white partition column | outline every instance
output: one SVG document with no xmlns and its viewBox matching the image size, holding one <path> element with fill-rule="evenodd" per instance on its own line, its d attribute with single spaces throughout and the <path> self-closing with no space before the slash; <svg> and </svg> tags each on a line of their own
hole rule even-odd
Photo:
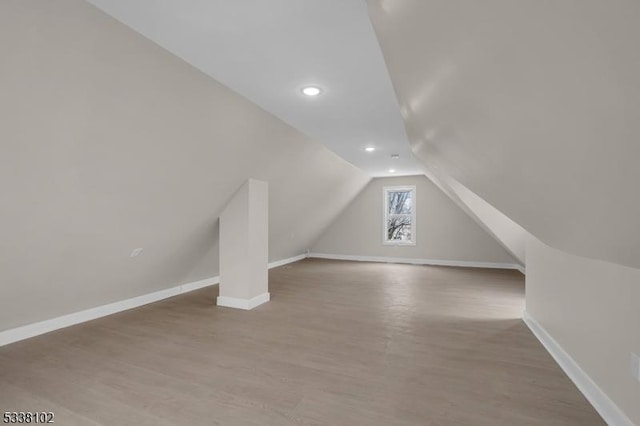
<svg viewBox="0 0 640 426">
<path fill-rule="evenodd" d="M 219 295 L 216 305 L 249 310 L 270 300 L 268 289 L 268 183 L 259 180 L 249 179 L 236 192 L 225 208 L 220 217 L 220 274 Z"/>
</svg>

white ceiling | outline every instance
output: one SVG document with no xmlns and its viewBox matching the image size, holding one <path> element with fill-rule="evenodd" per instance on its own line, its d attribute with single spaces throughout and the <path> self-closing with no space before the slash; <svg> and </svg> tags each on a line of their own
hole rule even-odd
<svg viewBox="0 0 640 426">
<path fill-rule="evenodd" d="M 413 156 L 407 138 L 392 84 L 364 2 L 360 0 L 224 0 L 88 0 L 94 5 L 296 128 L 322 143 L 346 160 L 373 176 L 388 176 L 390 168 L 396 170 L 395 175 L 422 174 L 422 168 Z M 305 97 L 299 90 L 309 83 L 323 88 L 323 94 L 314 98 Z M 372 153 L 365 152 L 363 148 L 370 145 L 378 149 Z M 400 154 L 400 159 L 390 159 L 391 154 Z"/>
</svg>

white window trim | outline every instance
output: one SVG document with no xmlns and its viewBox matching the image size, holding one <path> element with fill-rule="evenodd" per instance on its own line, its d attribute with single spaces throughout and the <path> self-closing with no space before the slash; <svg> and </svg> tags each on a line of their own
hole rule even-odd
<svg viewBox="0 0 640 426">
<path fill-rule="evenodd" d="M 416 246 L 417 234 L 416 212 L 417 208 L 417 193 L 415 185 L 406 185 L 402 186 L 383 186 L 383 226 L 382 241 L 383 245 L 404 246 Z M 387 233 L 388 209 L 388 193 L 393 191 L 412 191 L 412 211 L 411 215 L 412 227 L 412 237 L 411 241 L 407 241 L 387 240 Z"/>
</svg>

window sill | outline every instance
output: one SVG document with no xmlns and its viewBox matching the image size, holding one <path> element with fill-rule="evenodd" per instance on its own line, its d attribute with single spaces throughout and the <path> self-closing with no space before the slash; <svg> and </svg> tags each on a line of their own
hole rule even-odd
<svg viewBox="0 0 640 426">
<path fill-rule="evenodd" d="M 385 241 L 384 240 L 383 245 L 388 246 L 416 246 L 416 242 L 401 242 L 389 241 Z"/>
</svg>

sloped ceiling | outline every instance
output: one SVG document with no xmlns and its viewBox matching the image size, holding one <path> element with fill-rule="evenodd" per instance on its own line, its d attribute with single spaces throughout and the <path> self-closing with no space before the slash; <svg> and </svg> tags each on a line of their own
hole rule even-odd
<svg viewBox="0 0 640 426">
<path fill-rule="evenodd" d="M 411 262 L 416 259 L 466 262 L 514 264 L 514 258 L 500 246 L 494 237 L 483 230 L 465 211 L 461 209 L 427 177 L 423 175 L 407 177 L 381 178 L 372 179 L 369 183 L 338 217 L 313 246 L 312 252 L 323 254 L 335 254 L 359 257 L 366 256 L 388 258 L 404 258 Z M 416 207 L 415 246 L 382 245 L 380 225 L 383 221 L 383 212 L 380 208 L 384 186 L 414 185 L 416 189 Z"/>
<path fill-rule="evenodd" d="M 412 1 L 368 0 L 369 12 L 392 78 L 413 151 L 429 167 L 454 178 L 549 245 L 580 255 L 640 268 L 640 166 L 640 50 L 636 47 L 640 36 L 640 3 L 636 1 L 571 0 L 514 2 L 509 0 L 463 1 L 436 0 Z"/>
<path fill-rule="evenodd" d="M 180 0 L 90 0 L 88 1 L 166 49 L 304 133 L 323 143 L 331 150 L 372 176 L 387 176 L 392 168 L 396 175 L 421 173 L 423 169 L 410 150 L 394 92 L 367 11 L 366 4 L 361 0 Z M 324 92 L 315 98 L 303 97 L 301 88 L 307 84 L 318 85 Z M 376 147 L 377 151 L 370 153 L 363 151 L 366 146 Z M 390 159 L 391 154 L 400 154 L 398 159 Z"/>
<path fill-rule="evenodd" d="M 0 222 L 3 226 L 0 241 L 0 330 L 34 322 L 218 275 L 218 217 L 229 198 L 248 177 L 269 181 L 270 257 L 271 262 L 303 253 L 369 180 L 368 176 L 327 149 L 84 1 L 9 0 L 0 2 L 0 105 L 2 154 L 0 158 Z M 128 257 L 134 248 L 144 248 L 137 258 Z"/>
</svg>

